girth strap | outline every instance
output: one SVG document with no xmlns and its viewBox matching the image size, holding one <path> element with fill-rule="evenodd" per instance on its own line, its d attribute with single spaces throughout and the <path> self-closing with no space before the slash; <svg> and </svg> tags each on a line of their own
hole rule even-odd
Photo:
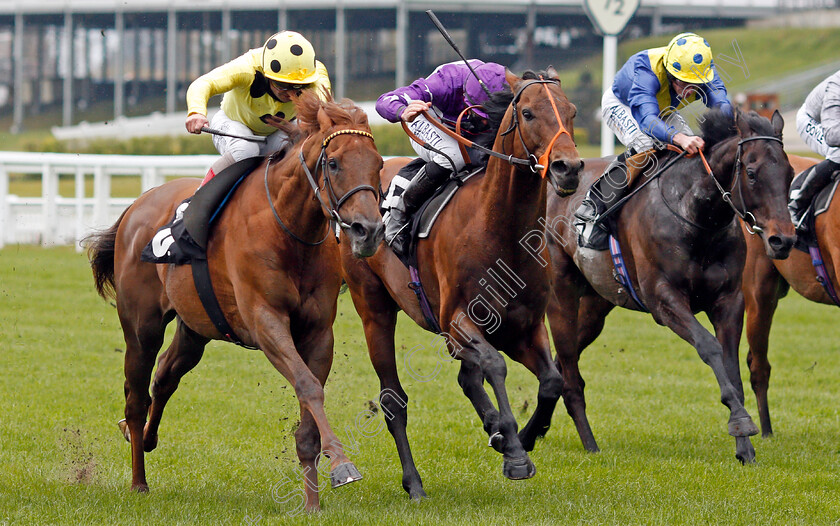
<svg viewBox="0 0 840 526">
<path fill-rule="evenodd" d="M 250 349 L 256 349 L 258 348 L 243 343 L 231 327 L 227 321 L 222 310 L 212 286 L 207 256 L 199 258 L 194 258 L 191 263 L 193 279 L 200 300 L 206 312 L 216 328 L 227 340 L 240 346 Z"/>
</svg>

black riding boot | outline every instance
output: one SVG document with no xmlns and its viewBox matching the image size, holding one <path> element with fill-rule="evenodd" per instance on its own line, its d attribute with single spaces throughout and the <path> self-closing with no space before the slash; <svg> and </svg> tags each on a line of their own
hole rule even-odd
<svg viewBox="0 0 840 526">
<path fill-rule="evenodd" d="M 427 162 L 409 184 L 402 195 L 399 203 L 390 210 L 392 217 L 386 228 L 385 239 L 395 252 L 404 253 L 407 248 L 406 243 L 408 239 L 407 225 L 412 214 L 418 210 L 449 177 L 451 172 L 433 162 Z"/>
<path fill-rule="evenodd" d="M 835 171 L 840 170 L 840 164 L 826 159 L 816 165 L 798 190 L 791 193 L 791 198 L 788 206 L 791 214 L 792 221 L 798 230 L 805 226 L 801 224 L 805 213 L 815 195 L 830 182 L 832 176 Z"/>
<path fill-rule="evenodd" d="M 626 193 L 628 186 L 626 170 L 626 159 L 632 155 L 628 150 L 619 155 L 609 164 L 604 173 L 592 186 L 576 211 L 574 216 L 586 222 L 595 223 L 605 211 L 609 209 L 621 199 Z"/>
</svg>

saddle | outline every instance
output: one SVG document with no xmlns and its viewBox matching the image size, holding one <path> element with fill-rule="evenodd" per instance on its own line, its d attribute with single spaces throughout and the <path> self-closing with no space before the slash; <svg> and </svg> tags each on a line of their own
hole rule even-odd
<svg viewBox="0 0 840 526">
<path fill-rule="evenodd" d="M 167 224 L 160 228 L 141 254 L 141 260 L 146 262 L 184 264 L 196 259 L 206 258 L 206 248 L 212 223 L 220 213 L 242 181 L 265 159 L 261 155 L 241 160 L 223 170 L 178 206 L 172 220 Z"/>
<path fill-rule="evenodd" d="M 442 211 L 448 204 L 459 188 L 468 180 L 475 175 L 484 170 L 484 166 L 469 166 L 458 174 L 451 175 L 449 180 L 439 187 L 432 195 L 410 218 L 407 228 L 409 233 L 408 252 L 404 254 L 396 251 L 394 252 L 407 268 L 412 266 L 416 260 L 416 249 L 419 239 L 428 238 L 434 224 Z M 411 180 L 425 163 L 424 159 L 415 159 L 402 168 L 389 186 L 382 203 L 381 208 L 384 217 L 388 213 L 388 208 L 394 205 L 396 201 Z"/>
<path fill-rule="evenodd" d="M 818 216 L 824 213 L 828 210 L 840 183 L 840 180 L 835 173 L 833 178 L 829 184 L 817 192 L 804 214 L 803 224 L 806 228 L 797 230 L 797 239 L 794 247 L 805 252 L 809 252 L 809 248 L 817 246 L 815 222 Z M 800 188 L 814 167 L 814 165 L 804 170 L 794 178 L 791 184 L 790 192 L 792 193 Z"/>
</svg>

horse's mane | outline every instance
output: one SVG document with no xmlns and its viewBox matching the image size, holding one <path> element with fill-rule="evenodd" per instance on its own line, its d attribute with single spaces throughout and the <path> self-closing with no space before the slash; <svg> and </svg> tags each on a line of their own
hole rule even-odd
<svg viewBox="0 0 840 526">
<path fill-rule="evenodd" d="M 317 117 L 320 110 L 324 110 L 326 114 L 335 125 L 341 125 L 365 131 L 370 132 L 367 116 L 364 111 L 348 98 L 336 103 L 328 93 L 327 100 L 323 101 L 313 93 L 303 92 L 296 100 L 298 126 L 304 137 L 317 133 L 321 128 Z"/>
<path fill-rule="evenodd" d="M 718 108 L 713 108 L 704 114 L 700 124 L 701 133 L 707 150 L 727 139 L 736 136 L 738 133 L 735 123 L 734 114 L 729 114 Z M 774 132 L 770 122 L 753 111 L 747 113 L 740 113 L 752 131 L 758 134 L 763 135 L 773 136 Z"/>
</svg>

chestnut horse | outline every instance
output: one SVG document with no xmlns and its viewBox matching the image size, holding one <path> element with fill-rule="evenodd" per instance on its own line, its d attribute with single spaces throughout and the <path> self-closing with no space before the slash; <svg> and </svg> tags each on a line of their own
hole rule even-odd
<svg viewBox="0 0 840 526">
<path fill-rule="evenodd" d="M 561 378 L 552 361 L 544 316 L 550 290 L 546 253 L 532 254 L 519 242 L 537 230 L 542 237 L 548 178 L 557 192 L 570 193 L 576 186 L 582 164 L 571 135 L 575 109 L 563 92 L 553 67 L 540 76 L 527 71 L 522 78 L 506 73 L 512 91 L 490 99 L 499 107 L 487 111 L 499 129 L 492 150 L 504 154 L 504 159 L 491 156 L 484 173 L 470 178 L 442 211 L 428 239 L 420 240 L 417 250 L 418 270 L 434 317 L 442 331 L 436 343 L 445 344 L 452 355 L 461 361 L 459 383 L 480 417 L 493 447 L 504 455 L 503 474 L 512 480 L 532 477 L 536 469 L 525 451 L 533 448 L 535 439 L 547 431 L 555 404 L 560 396 Z M 415 281 L 394 253 L 384 244 L 373 257 L 363 261 L 353 257 L 347 248 L 342 248 L 343 270 L 357 310 L 363 322 L 370 357 L 381 383 L 380 401 L 403 468 L 402 484 L 413 500 L 426 496 L 406 438 L 407 396 L 400 383 L 396 366 L 394 337 L 398 309 L 404 310 L 420 327 L 432 331 L 434 326 L 427 320 L 409 283 Z M 520 434 L 505 389 L 506 365 L 499 349 L 524 365 L 539 378 L 538 404 L 532 419 Z M 545 166 L 543 178 L 537 169 L 515 162 L 539 157 Z M 495 392 L 497 411 L 483 386 L 485 378 Z M 383 185 L 390 183 L 383 175 Z"/>
<path fill-rule="evenodd" d="M 341 282 L 338 249 L 330 219 L 339 221 L 346 238 L 345 248 L 356 258 L 372 255 L 384 235 L 378 205 L 379 173 L 383 162 L 373 142 L 365 113 L 349 103 L 322 102 L 313 96 L 302 96 L 298 102 L 299 136 L 290 152 L 278 161 L 267 159 L 242 183 L 216 221 L 207 251 L 213 286 L 226 320 L 245 345 L 260 348 L 274 367 L 293 385 L 300 404 L 300 425 L 295 434 L 298 455 L 305 475 L 306 510 L 319 509 L 316 458 L 321 451 L 330 458 L 332 484 L 336 486 L 361 478 L 329 424 L 325 415 L 323 386 L 331 367 L 334 341 L 332 329 Z M 200 181 L 180 178 L 140 195 L 111 228 L 88 239 L 88 249 L 98 291 L 103 297 L 114 296 L 125 339 L 125 434 L 132 447 L 132 490 L 148 492 L 143 455 L 155 448 L 162 411 L 184 375 L 197 365 L 209 340 L 225 339 L 210 320 L 198 296 L 189 265 L 141 263 L 140 253 L 161 226 L 169 221 L 179 203 L 194 193 Z M 159 361 L 150 396 L 149 385 L 155 358 L 163 342 L 165 326 L 177 318 L 177 327 L 173 341 Z"/>
<path fill-rule="evenodd" d="M 754 239 L 747 238 L 747 258 L 743 282 L 746 310 L 746 330 L 749 347 L 747 358 L 752 388 L 756 396 L 763 437 L 773 435 L 767 397 L 771 367 L 767 357 L 770 328 L 778 302 L 791 288 L 810 301 L 831 305 L 835 303 L 819 282 L 810 255 L 795 249 L 788 259 L 779 261 L 767 258 Z M 840 205 L 835 197 L 827 212 L 816 218 L 816 235 L 827 273 L 835 291 L 840 289 Z M 797 174 L 820 161 L 811 158 L 790 156 L 791 163 Z"/>
<path fill-rule="evenodd" d="M 747 216 L 770 258 L 786 258 L 796 237 L 787 209 L 787 184 L 792 170 L 780 142 L 783 120 L 777 111 L 770 122 L 754 113 L 729 116 L 716 109 L 707 113 L 701 124 L 710 174 L 698 158 L 680 159 L 641 189 L 618 212 L 616 237 L 622 250 L 633 289 L 658 324 L 665 325 L 694 347 L 703 361 L 712 368 L 721 392 L 721 402 L 730 409 L 728 430 L 736 439 L 736 455 L 742 462 L 753 462 L 755 453 L 748 437 L 759 432 L 743 405 L 744 398 L 737 357 L 742 328 L 744 303 L 740 287 L 746 248 L 735 215 Z M 602 331 L 605 318 L 615 305 L 634 310 L 644 310 L 616 278 L 610 252 L 579 247 L 575 229 L 567 220 L 592 182 L 604 171 L 609 159 L 586 161 L 587 168 L 576 200 L 549 197 L 550 245 L 555 290 L 549 305 L 548 316 L 557 353 L 556 360 L 564 378 L 563 399 L 586 450 L 599 451 L 586 416 L 583 380 L 577 365 L 582 352 Z M 701 311 L 706 312 L 716 332 L 714 337 L 693 315 Z"/>
</svg>

